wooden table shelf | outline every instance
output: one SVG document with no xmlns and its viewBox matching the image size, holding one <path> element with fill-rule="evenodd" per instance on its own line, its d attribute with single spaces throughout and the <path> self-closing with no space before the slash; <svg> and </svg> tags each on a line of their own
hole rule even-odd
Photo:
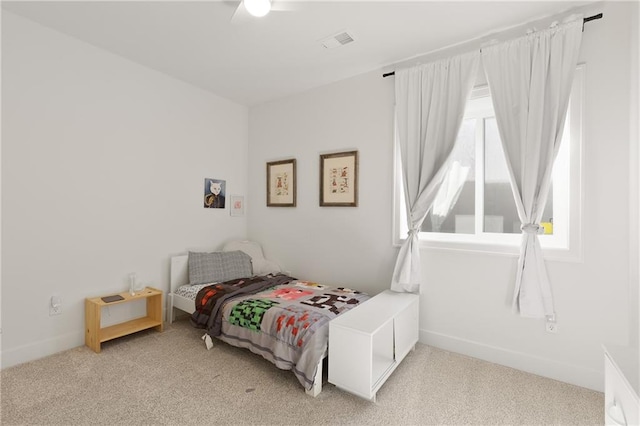
<svg viewBox="0 0 640 426">
<path fill-rule="evenodd" d="M 99 353 L 101 349 L 101 343 L 147 329 L 154 328 L 158 331 L 163 331 L 162 314 L 162 291 L 151 287 L 146 288 L 132 295 L 128 292 L 119 293 L 123 300 L 107 303 L 103 301 L 101 297 L 89 298 L 85 299 L 85 344 L 95 352 Z M 146 316 L 128 321 L 101 328 L 101 313 L 102 307 L 131 302 L 146 299 Z"/>
</svg>

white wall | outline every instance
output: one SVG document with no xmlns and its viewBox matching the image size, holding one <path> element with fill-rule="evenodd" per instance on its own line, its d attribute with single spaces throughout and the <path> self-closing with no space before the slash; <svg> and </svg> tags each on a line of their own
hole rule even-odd
<svg viewBox="0 0 640 426">
<path fill-rule="evenodd" d="M 228 239 L 246 236 L 246 218 L 230 217 L 228 209 L 203 209 L 204 178 L 227 179 L 226 194 L 246 194 L 247 185 L 248 113 L 246 108 L 4 11 L 2 17 L 2 360 L 4 367 L 84 344 L 84 298 L 127 290 L 126 274 L 135 270 L 141 280 L 168 291 L 169 256 L 190 249 L 216 249 Z M 135 315 L 143 306 L 126 307 L 113 306 L 102 311 L 106 324 Z M 56 292 L 63 300 L 62 315 L 49 317 L 49 297 Z"/>
<path fill-rule="evenodd" d="M 354 285 L 376 293 L 387 288 L 396 250 L 391 246 L 392 196 L 392 164 L 393 148 L 389 141 L 392 137 L 393 80 L 383 80 L 377 71 L 278 102 L 270 103 L 251 109 L 249 132 L 250 148 L 249 155 L 250 209 L 248 231 L 251 238 L 263 243 L 266 256 L 278 261 L 295 275 L 329 284 Z M 359 199 L 357 208 L 341 207 L 319 207 L 319 155 L 348 150 L 359 150 Z M 288 158 L 297 158 L 297 207 L 266 207 L 266 162 Z"/>
<path fill-rule="evenodd" d="M 640 343 L 640 317 L 638 307 L 640 303 L 640 169 L 640 85 L 638 79 L 640 75 L 639 48 L 631 49 L 631 82 L 630 95 L 631 99 L 630 116 L 630 138 L 631 142 L 630 157 L 630 174 L 631 188 L 629 197 L 631 206 L 630 215 L 630 276 L 631 291 L 629 301 L 631 305 L 630 330 L 630 345 L 638 350 Z M 634 7 L 631 14 L 632 22 L 631 40 L 637 42 L 640 38 L 640 5 L 637 1 L 632 3 Z"/>
<path fill-rule="evenodd" d="M 603 389 L 602 344 L 628 344 L 632 318 L 637 318 L 637 305 L 629 304 L 630 282 L 629 236 L 630 212 L 629 194 L 638 192 L 638 181 L 629 179 L 630 127 L 630 54 L 632 47 L 630 3 L 607 3 L 601 7 L 605 19 L 586 24 L 580 61 L 586 63 L 583 219 L 585 225 L 582 262 L 547 262 L 558 315 L 559 334 L 546 334 L 543 321 L 519 318 L 509 310 L 516 262 L 514 257 L 455 251 L 431 250 L 423 252 L 423 282 L 420 323 L 422 342 L 594 389 Z M 296 275 L 328 283 L 343 283 L 375 294 L 388 287 L 398 249 L 391 246 L 392 210 L 392 178 L 393 78 L 382 79 L 381 72 L 373 72 L 289 98 L 252 108 L 249 120 L 249 237 L 263 243 L 268 256 L 277 260 Z M 318 206 L 319 154 L 354 149 L 360 151 L 360 202 L 357 208 L 322 208 Z M 265 162 L 292 157 L 298 160 L 298 206 L 294 208 L 266 208 Z"/>
</svg>

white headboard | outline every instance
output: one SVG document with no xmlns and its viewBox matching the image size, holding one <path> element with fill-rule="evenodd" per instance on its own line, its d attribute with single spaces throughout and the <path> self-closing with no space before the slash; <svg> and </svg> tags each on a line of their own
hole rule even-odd
<svg viewBox="0 0 640 426">
<path fill-rule="evenodd" d="M 185 285 L 189 283 L 188 270 L 188 255 L 180 255 L 171 257 L 170 280 L 170 286 L 172 294 L 179 286 Z"/>
</svg>

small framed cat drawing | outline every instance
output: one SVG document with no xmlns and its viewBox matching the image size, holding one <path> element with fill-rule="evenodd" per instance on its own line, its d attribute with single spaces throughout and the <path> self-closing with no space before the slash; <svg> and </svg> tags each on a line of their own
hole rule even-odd
<svg viewBox="0 0 640 426">
<path fill-rule="evenodd" d="M 296 207 L 296 159 L 290 159 L 288 160 L 276 161 L 267 163 L 267 207 Z"/>
<path fill-rule="evenodd" d="M 225 191 L 226 181 L 217 179 L 205 178 L 204 197 L 204 208 L 214 208 L 225 209 Z"/>
</svg>

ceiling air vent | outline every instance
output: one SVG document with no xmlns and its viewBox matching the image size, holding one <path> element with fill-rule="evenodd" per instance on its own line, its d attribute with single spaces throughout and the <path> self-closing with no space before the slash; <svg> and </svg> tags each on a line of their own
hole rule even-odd
<svg viewBox="0 0 640 426">
<path fill-rule="evenodd" d="M 353 42 L 354 38 L 350 34 L 344 31 L 338 33 L 321 40 L 320 41 L 323 47 L 329 49 L 334 48 Z"/>
</svg>

